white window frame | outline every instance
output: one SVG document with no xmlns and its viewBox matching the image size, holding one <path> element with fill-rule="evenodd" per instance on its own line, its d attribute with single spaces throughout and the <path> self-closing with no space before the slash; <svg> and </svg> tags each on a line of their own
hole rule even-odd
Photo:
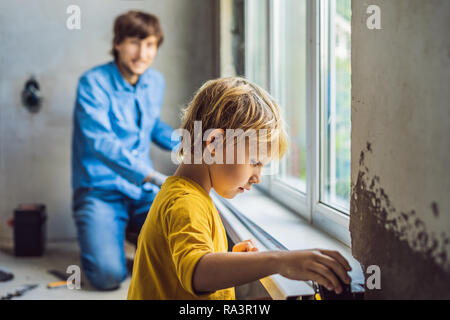
<svg viewBox="0 0 450 320">
<path fill-rule="evenodd" d="M 349 228 L 350 216 L 321 202 L 320 201 L 320 138 L 322 93 L 324 79 L 321 75 L 321 67 L 324 63 L 324 59 L 328 59 L 328 53 L 324 52 L 323 39 L 324 34 L 320 24 L 321 20 L 328 22 L 326 14 L 328 0 L 307 0 L 307 80 L 307 106 L 306 123 L 307 135 L 306 194 L 291 187 L 274 176 L 264 176 L 260 188 L 270 196 L 299 215 L 313 225 L 350 247 L 351 243 Z M 270 91 L 273 92 L 275 81 L 274 77 L 276 53 L 273 49 L 277 47 L 276 28 L 277 24 L 275 20 L 277 16 L 276 2 L 281 0 L 267 0 L 269 7 L 269 18 L 270 30 L 269 50 L 270 72 L 269 79 Z M 248 47 L 248 41 L 247 23 L 245 23 L 245 35 L 246 47 Z M 245 21 L 248 22 L 247 15 L 252 13 L 248 11 L 248 4 L 246 0 L 245 15 Z M 246 56 L 246 61 L 250 57 Z"/>
</svg>

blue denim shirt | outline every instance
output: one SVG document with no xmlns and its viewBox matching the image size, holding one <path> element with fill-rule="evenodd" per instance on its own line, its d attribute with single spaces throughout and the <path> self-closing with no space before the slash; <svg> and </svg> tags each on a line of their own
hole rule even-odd
<svg viewBox="0 0 450 320">
<path fill-rule="evenodd" d="M 79 81 L 73 118 L 74 122 L 72 145 L 72 187 L 74 191 L 81 187 L 94 187 L 102 189 L 119 191 L 133 199 L 139 199 L 144 190 L 156 193 L 160 189 L 153 185 L 146 184 L 145 189 L 142 184 L 144 179 L 154 170 L 150 156 L 151 142 L 166 150 L 173 150 L 179 142 L 171 140 L 173 129 L 160 120 L 161 109 L 165 88 L 164 76 L 150 67 L 141 77 L 135 86 L 128 83 L 121 75 L 115 63 L 111 62 L 92 69 L 83 74 Z"/>
</svg>

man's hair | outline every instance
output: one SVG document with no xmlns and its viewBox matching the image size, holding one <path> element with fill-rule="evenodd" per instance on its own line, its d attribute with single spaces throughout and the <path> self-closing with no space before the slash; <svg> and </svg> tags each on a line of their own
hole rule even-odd
<svg viewBox="0 0 450 320">
<path fill-rule="evenodd" d="M 226 129 L 242 130 L 245 135 L 249 131 L 263 132 L 263 136 L 258 135 L 259 143 L 267 143 L 271 146 L 279 146 L 276 150 L 272 149 L 271 154 L 274 158 L 281 159 L 287 151 L 288 139 L 284 126 L 284 122 L 281 116 L 280 108 L 271 96 L 265 90 L 243 78 L 238 77 L 222 78 L 206 82 L 197 92 L 192 100 L 183 112 L 181 129 L 190 133 L 190 150 L 194 150 L 194 145 L 201 142 L 203 151 L 203 140 L 205 131 L 212 129 Z M 201 136 L 194 137 L 194 124 L 199 120 L 201 124 Z M 177 152 L 180 159 L 184 157 L 184 142 L 182 137 L 181 147 Z M 226 144 L 226 135 L 222 140 Z"/>
<path fill-rule="evenodd" d="M 114 23 L 114 31 L 113 46 L 111 52 L 117 62 L 118 56 L 118 52 L 114 48 L 114 46 L 119 44 L 124 41 L 128 37 L 136 37 L 142 40 L 152 35 L 158 37 L 158 48 L 163 44 L 164 36 L 158 17 L 152 14 L 139 11 L 130 11 L 117 17 Z"/>
</svg>

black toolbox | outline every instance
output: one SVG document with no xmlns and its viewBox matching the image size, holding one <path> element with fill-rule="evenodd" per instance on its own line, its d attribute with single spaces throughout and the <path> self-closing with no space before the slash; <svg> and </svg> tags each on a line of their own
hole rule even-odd
<svg viewBox="0 0 450 320">
<path fill-rule="evenodd" d="M 14 228 L 14 250 L 15 256 L 39 256 L 43 255 L 45 249 L 46 231 L 46 222 L 47 218 L 46 211 L 46 206 L 42 204 L 21 204 L 14 211 L 14 218 L 13 222 Z"/>
</svg>

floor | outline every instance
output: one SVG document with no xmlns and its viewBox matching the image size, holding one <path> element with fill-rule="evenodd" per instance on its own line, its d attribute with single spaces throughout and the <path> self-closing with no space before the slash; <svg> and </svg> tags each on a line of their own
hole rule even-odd
<svg viewBox="0 0 450 320">
<path fill-rule="evenodd" d="M 0 282 L 0 298 L 14 292 L 19 288 L 25 285 L 37 284 L 38 286 L 33 289 L 26 292 L 21 296 L 12 298 L 18 300 L 22 299 L 27 300 L 122 300 L 126 299 L 131 278 L 130 276 L 124 281 L 119 289 L 112 291 L 98 291 L 93 288 L 81 272 L 81 289 L 70 289 L 66 286 L 51 289 L 47 288 L 47 284 L 53 282 L 62 281 L 47 271 L 52 270 L 57 270 L 61 273 L 65 273 L 68 266 L 73 265 L 80 266 L 79 253 L 78 245 L 76 241 L 65 241 L 63 242 L 53 242 L 47 243 L 44 255 L 40 257 L 15 257 L 12 244 L 0 244 L 0 268 L 14 274 L 14 278 L 5 282 Z M 259 282 L 259 280 L 236 288 L 236 297 L 238 300 L 255 299 L 269 299 L 268 294 Z M 135 247 L 126 241 L 125 250 L 127 258 L 133 258 L 135 253 Z"/>
<path fill-rule="evenodd" d="M 47 272 L 50 270 L 57 270 L 65 274 L 68 266 L 73 265 L 80 266 L 79 253 L 78 245 L 76 241 L 67 242 L 61 242 L 47 243 L 45 252 L 42 257 L 15 257 L 12 246 L 4 244 L 0 246 L 0 269 L 4 269 L 14 274 L 14 279 L 4 282 L 0 282 L 0 297 L 12 293 L 18 288 L 24 285 L 31 284 L 38 284 L 37 287 L 24 293 L 22 296 L 14 297 L 14 299 L 51 300 L 121 300 L 126 299 L 128 288 L 131 278 L 129 277 L 124 281 L 119 289 L 107 292 L 95 290 L 88 282 L 81 271 L 81 289 L 70 289 L 66 286 L 50 289 L 46 288 L 48 283 L 52 282 L 61 281 L 57 277 Z M 134 254 L 134 246 L 127 244 L 125 247 L 127 257 L 132 257 Z"/>
</svg>

